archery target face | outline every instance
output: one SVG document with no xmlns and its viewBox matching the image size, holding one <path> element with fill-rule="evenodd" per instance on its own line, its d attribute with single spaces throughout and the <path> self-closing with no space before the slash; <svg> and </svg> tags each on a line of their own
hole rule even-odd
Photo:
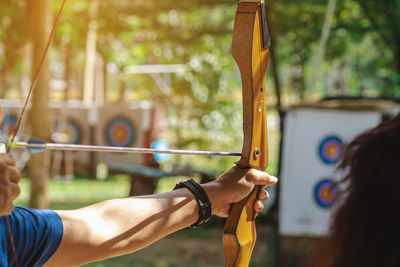
<svg viewBox="0 0 400 267">
<path fill-rule="evenodd" d="M 327 164 L 335 164 L 339 162 L 341 158 L 343 147 L 343 142 L 340 137 L 334 136 L 329 136 L 325 138 L 324 138 L 319 145 L 319 156 L 322 161 Z"/>
<path fill-rule="evenodd" d="M 113 146 L 130 147 L 134 142 L 136 133 L 134 125 L 128 119 L 121 117 L 116 117 L 109 122 L 106 127 L 106 138 L 109 145 Z"/>
<path fill-rule="evenodd" d="M 3 126 L 2 126 L 1 131 L 4 135 L 5 134 L 11 135 L 15 131 L 17 123 L 17 116 L 13 115 L 6 115 L 4 118 Z"/>
<path fill-rule="evenodd" d="M 337 195 L 338 191 L 338 189 L 336 185 L 329 179 L 323 179 L 316 184 L 314 188 L 314 199 L 317 205 L 322 208 L 329 208 L 333 205 Z"/>
<path fill-rule="evenodd" d="M 68 143 L 77 144 L 79 144 L 81 141 L 81 136 L 82 136 L 81 132 L 81 127 L 73 120 L 68 120 L 66 124 L 65 125 L 59 124 L 56 125 L 55 130 L 57 132 L 59 132 L 67 135 L 68 137 Z"/>
<path fill-rule="evenodd" d="M 374 111 L 356 111 L 304 108 L 294 108 L 288 110 L 285 117 L 282 140 L 282 150 L 280 190 L 280 209 L 279 230 L 282 235 L 293 236 L 319 236 L 328 234 L 330 222 L 330 217 L 335 207 L 335 203 L 341 201 L 338 190 L 331 182 L 341 178 L 341 174 L 335 171 L 338 164 L 343 156 L 344 145 L 362 132 L 377 125 L 381 119 L 381 113 Z"/>
</svg>

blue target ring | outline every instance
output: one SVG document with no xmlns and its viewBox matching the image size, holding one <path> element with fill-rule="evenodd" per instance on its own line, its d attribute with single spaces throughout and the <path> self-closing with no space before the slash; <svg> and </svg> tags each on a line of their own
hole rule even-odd
<svg viewBox="0 0 400 267">
<path fill-rule="evenodd" d="M 323 179 L 316 184 L 314 188 L 314 200 L 316 201 L 317 205 L 323 208 L 330 208 L 334 203 L 336 199 L 338 193 L 338 189 L 335 183 L 334 183 L 329 179 Z"/>
<path fill-rule="evenodd" d="M 109 145 L 113 146 L 130 147 L 134 143 L 136 134 L 135 128 L 133 124 L 127 119 L 122 117 L 118 117 L 113 119 L 107 124 L 106 129 L 106 138 Z"/>
<path fill-rule="evenodd" d="M 335 164 L 339 162 L 341 158 L 342 154 L 343 146 L 343 142 L 339 137 L 335 136 L 330 136 L 325 138 L 321 141 L 321 142 L 318 149 L 320 159 L 325 163 L 328 164 Z"/>
<path fill-rule="evenodd" d="M 16 128 L 17 123 L 18 119 L 17 116 L 13 115 L 6 115 L 4 118 L 3 123 L 3 127 L 2 125 L 1 131 L 3 134 L 7 134 L 9 135 L 13 134 Z"/>
<path fill-rule="evenodd" d="M 82 133 L 81 128 L 76 121 L 69 119 L 65 125 L 63 124 L 57 124 L 54 131 L 66 134 L 69 138 L 68 143 L 77 144 L 81 143 L 81 139 Z"/>
</svg>

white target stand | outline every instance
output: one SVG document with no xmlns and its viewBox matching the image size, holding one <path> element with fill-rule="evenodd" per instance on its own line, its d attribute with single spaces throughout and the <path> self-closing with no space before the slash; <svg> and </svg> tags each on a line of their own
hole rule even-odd
<svg viewBox="0 0 400 267">
<path fill-rule="evenodd" d="M 279 231 L 281 236 L 294 237 L 319 237 L 327 234 L 334 203 L 338 192 L 334 182 L 339 174 L 335 171 L 342 156 L 345 145 L 351 141 L 359 134 L 379 124 L 387 111 L 392 109 L 385 106 L 381 107 L 373 102 L 359 108 L 357 100 L 345 105 L 341 102 L 335 106 L 306 106 L 289 108 L 286 113 L 282 140 L 280 185 L 279 218 Z"/>
<path fill-rule="evenodd" d="M 0 102 L 1 107 L 3 111 L 4 121 L 3 119 L 3 124 L 1 128 L 1 134 L 5 137 L 11 136 L 15 130 L 17 123 L 19 113 L 22 107 L 22 102 L 20 101 L 15 101 L 2 99 Z M 25 135 L 29 134 L 28 127 L 26 127 L 26 120 L 21 123 L 19 132 L 22 133 L 17 138 L 21 139 L 21 138 L 25 137 Z"/>
<path fill-rule="evenodd" d="M 80 144 L 90 144 L 90 130 L 88 122 L 89 110 L 88 106 L 83 105 L 81 101 L 67 101 L 66 103 L 53 101 L 50 105 L 52 116 L 52 136 L 53 142 L 61 143 Z M 51 176 L 59 179 L 63 162 L 65 166 L 65 179 L 69 180 L 73 179 L 76 168 L 80 173 L 85 173 L 90 163 L 90 155 L 88 152 L 74 151 L 53 151 Z"/>
<path fill-rule="evenodd" d="M 152 117 L 152 105 L 146 102 L 140 103 L 125 103 L 107 104 L 98 109 L 98 122 L 96 126 L 96 144 L 100 145 L 130 147 L 146 147 L 146 135 L 152 125 L 151 121 Z M 134 154 L 114 153 L 110 153 L 98 153 L 97 158 L 97 163 L 100 164 L 102 163 L 107 165 L 112 168 L 118 168 L 118 166 L 135 165 L 144 165 L 145 161 L 145 154 Z"/>
</svg>

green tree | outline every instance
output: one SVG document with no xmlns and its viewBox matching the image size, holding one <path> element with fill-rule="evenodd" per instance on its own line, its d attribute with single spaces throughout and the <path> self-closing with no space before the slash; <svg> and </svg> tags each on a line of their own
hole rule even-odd
<svg viewBox="0 0 400 267">
<path fill-rule="evenodd" d="M 6 0 L 0 2 L 0 68 L 1 90 L 0 97 L 4 98 L 12 82 L 12 76 L 17 73 L 21 73 L 21 69 L 18 68 L 20 64 L 18 64 L 21 60 L 24 46 L 28 39 L 28 24 L 25 11 L 26 5 L 25 1 L 18 1 Z"/>
<path fill-rule="evenodd" d="M 45 59 L 38 77 L 35 89 L 32 94 L 32 106 L 29 119 L 32 135 L 48 142 L 50 141 L 50 120 L 48 104 L 49 94 L 49 76 L 47 59 Z M 33 0 L 29 0 L 28 6 L 31 29 L 32 45 L 32 80 L 34 74 L 38 68 L 49 36 L 49 30 L 51 15 L 50 4 L 50 0 L 43 0 L 39 1 Z M 36 155 L 32 155 L 29 164 L 29 175 L 31 183 L 30 207 L 37 208 L 48 208 L 47 189 L 47 183 L 49 178 L 50 152 L 44 152 Z"/>
<path fill-rule="evenodd" d="M 377 47 L 383 49 L 387 48 L 391 51 L 390 56 L 386 56 L 388 66 L 393 69 L 395 73 L 386 76 L 385 79 L 389 86 L 395 86 L 395 88 L 385 87 L 383 94 L 387 96 L 395 96 L 400 97 L 400 45 L 399 47 L 400 39 L 400 0 L 395 0 L 391 1 L 385 0 L 380 1 L 364 0 L 357 0 L 369 21 L 371 26 L 370 31 L 379 36 L 378 44 Z"/>
</svg>

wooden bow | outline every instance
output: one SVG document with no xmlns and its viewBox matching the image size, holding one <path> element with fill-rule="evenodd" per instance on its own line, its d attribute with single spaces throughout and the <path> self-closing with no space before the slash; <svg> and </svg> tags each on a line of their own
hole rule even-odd
<svg viewBox="0 0 400 267">
<path fill-rule="evenodd" d="M 267 65 L 270 40 L 267 28 L 264 2 L 261 0 L 243 0 L 239 3 L 236 15 L 233 33 L 232 50 L 232 54 L 239 68 L 241 73 L 243 97 L 243 126 L 244 138 L 241 159 L 236 164 L 242 168 L 255 168 L 264 171 L 268 163 L 268 150 L 266 116 L 265 89 Z M 260 191 L 261 187 L 256 187 L 248 197 L 240 202 L 233 205 L 231 209 L 225 226 L 223 239 L 225 252 L 225 258 L 226 266 L 248 266 L 255 243 L 256 237 L 254 203 Z"/>
</svg>

